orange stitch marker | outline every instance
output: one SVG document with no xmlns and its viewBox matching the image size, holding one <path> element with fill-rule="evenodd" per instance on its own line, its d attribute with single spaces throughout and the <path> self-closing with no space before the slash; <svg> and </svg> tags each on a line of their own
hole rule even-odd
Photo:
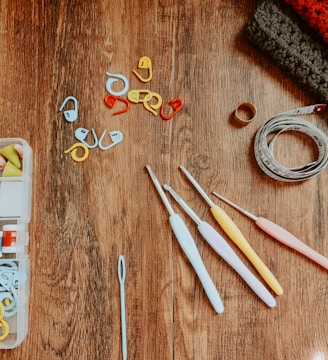
<svg viewBox="0 0 328 360">
<path fill-rule="evenodd" d="M 161 116 L 163 120 L 169 120 L 173 118 L 183 107 L 183 103 L 182 99 L 178 98 L 174 98 L 169 101 L 169 105 L 172 107 L 173 111 L 173 113 L 169 115 L 165 115 L 164 112 L 164 99 L 160 110 L 160 116 Z"/>
</svg>

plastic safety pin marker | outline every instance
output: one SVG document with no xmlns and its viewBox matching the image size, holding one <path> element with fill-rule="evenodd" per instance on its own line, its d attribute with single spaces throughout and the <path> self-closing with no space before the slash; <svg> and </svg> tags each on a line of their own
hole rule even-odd
<svg viewBox="0 0 328 360">
<path fill-rule="evenodd" d="M 117 101 L 121 101 L 122 102 L 126 105 L 125 108 L 113 113 L 112 115 L 116 115 L 121 114 L 128 111 L 130 107 L 130 102 L 127 100 L 123 98 L 118 97 L 111 94 L 109 94 L 105 97 L 104 101 L 107 106 L 111 109 L 114 107 Z"/>
<path fill-rule="evenodd" d="M 152 98 L 152 94 L 151 91 L 142 89 L 143 90 L 130 90 L 128 94 L 128 99 L 130 102 L 137 103 L 148 101 Z M 144 94 L 144 96 L 142 99 L 141 94 Z"/>
<path fill-rule="evenodd" d="M 111 144 L 107 146 L 103 146 L 102 143 L 103 140 L 107 132 L 107 130 L 105 130 L 101 136 L 99 140 L 99 148 L 102 150 L 107 150 L 111 148 L 119 143 L 123 140 L 123 134 L 119 131 L 110 131 L 109 134 L 110 138 L 112 142 Z"/>
<path fill-rule="evenodd" d="M 168 102 L 171 107 L 172 107 L 173 111 L 170 115 L 165 115 L 164 112 L 164 108 L 165 104 L 163 99 L 162 104 L 160 111 L 160 115 L 163 120 L 169 120 L 173 118 L 183 107 L 183 103 L 182 99 L 178 98 L 173 98 L 175 99 L 172 99 Z"/>
<path fill-rule="evenodd" d="M 120 286 L 120 297 L 121 319 L 121 330 L 122 352 L 122 359 L 125 360 L 127 359 L 127 350 L 126 329 L 126 321 L 125 300 L 125 291 L 124 287 L 126 275 L 126 269 L 124 257 L 123 255 L 120 255 L 118 259 L 118 275 Z"/>
<path fill-rule="evenodd" d="M 88 135 L 90 131 L 87 129 L 83 128 L 79 128 L 75 130 L 75 136 L 77 140 L 78 140 L 85 145 L 90 149 L 96 148 L 98 145 L 99 141 L 96 134 L 94 129 L 91 130 L 94 138 L 94 144 L 92 145 L 88 144 L 85 140 Z"/>
<path fill-rule="evenodd" d="M 67 122 L 73 122 L 77 120 L 78 116 L 78 100 L 73 96 L 69 96 L 65 98 L 61 106 L 60 107 L 59 111 L 62 111 L 64 107 L 67 103 L 69 101 L 73 101 L 74 105 L 74 109 L 64 111 L 64 116 Z"/>
<path fill-rule="evenodd" d="M 196 273 L 210 302 L 217 313 L 223 313 L 224 307 L 220 296 L 203 262 L 191 233 L 182 219 L 177 213 L 175 213 L 161 185 L 149 165 L 145 165 L 153 183 L 169 214 L 169 221 L 172 229 L 179 244 L 190 262 Z"/>
<path fill-rule="evenodd" d="M 137 76 L 139 80 L 145 83 L 145 82 L 149 82 L 152 78 L 152 65 L 150 57 L 144 56 L 142 57 L 141 57 L 138 63 L 138 68 L 140 69 L 144 69 L 148 70 L 148 76 L 149 77 L 145 78 L 138 74 L 139 73 L 135 70 L 133 70 L 133 73 Z"/>
<path fill-rule="evenodd" d="M 238 227 L 233 221 L 226 213 L 223 209 L 213 203 L 213 202 L 201 187 L 198 183 L 186 169 L 181 165 L 180 168 L 195 188 L 207 203 L 210 207 L 211 212 L 212 214 L 223 230 L 240 249 L 246 256 L 254 266 L 262 277 L 277 295 L 282 295 L 283 291 L 282 287 L 274 276 L 271 272 L 259 257 L 244 236 Z"/>
<path fill-rule="evenodd" d="M 76 142 L 78 143 L 73 144 L 70 148 L 64 151 L 65 154 L 70 153 L 71 156 L 73 160 L 77 162 L 81 162 L 87 159 L 89 155 L 89 148 L 84 144 L 80 142 Z M 84 152 L 82 156 L 78 156 L 77 154 L 78 148 L 82 148 Z"/>
<path fill-rule="evenodd" d="M 155 104 L 148 104 L 148 101 L 143 101 L 144 107 L 149 111 L 155 116 L 157 116 L 157 112 L 155 110 L 159 109 L 162 105 L 162 97 L 157 93 L 151 92 L 151 97 L 149 101 L 151 101 L 151 100 L 153 97 L 157 99 L 157 103 Z"/>
<path fill-rule="evenodd" d="M 327 270 L 328 270 L 328 259 L 311 248 L 298 239 L 293 235 L 283 228 L 269 220 L 262 217 L 258 217 L 237 205 L 216 192 L 213 192 L 214 195 L 220 199 L 233 207 L 238 210 L 245 215 L 254 220 L 256 225 L 268 234 L 277 240 L 289 247 L 295 250 L 304 255 Z"/>
<path fill-rule="evenodd" d="M 4 306 L 1 302 L 0 305 L 0 341 L 4 340 L 9 334 L 9 324 L 4 319 L 5 311 Z"/>
<path fill-rule="evenodd" d="M 276 300 L 267 289 L 247 267 L 238 256 L 226 241 L 210 224 L 205 221 L 202 221 L 183 199 L 169 186 L 165 184 L 164 187 L 173 197 L 189 216 L 193 219 L 197 226 L 198 230 L 203 237 L 214 250 L 235 270 L 254 292 L 268 307 L 276 307 Z"/>
<path fill-rule="evenodd" d="M 122 96 L 128 91 L 129 87 L 129 82 L 127 78 L 124 75 L 120 74 L 114 74 L 107 72 L 106 71 L 106 75 L 110 77 L 109 78 L 106 83 L 106 89 L 108 93 L 118 97 Z M 112 90 L 112 84 L 120 80 L 121 80 L 122 80 L 124 84 L 124 88 L 120 91 L 116 91 Z"/>
</svg>

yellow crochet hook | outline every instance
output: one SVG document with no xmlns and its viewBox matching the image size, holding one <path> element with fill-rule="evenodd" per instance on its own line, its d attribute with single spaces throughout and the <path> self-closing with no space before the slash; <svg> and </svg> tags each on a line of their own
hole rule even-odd
<svg viewBox="0 0 328 360">
<path fill-rule="evenodd" d="M 254 266 L 259 273 L 266 282 L 274 292 L 278 295 L 282 295 L 283 291 L 282 287 L 272 273 L 259 257 L 244 236 L 238 227 L 233 221 L 226 213 L 226 212 L 213 202 L 201 187 L 198 183 L 186 169 L 181 165 L 180 168 L 195 188 L 203 198 L 208 204 L 214 217 L 224 231 L 230 238 L 240 249 L 246 256 Z"/>
</svg>

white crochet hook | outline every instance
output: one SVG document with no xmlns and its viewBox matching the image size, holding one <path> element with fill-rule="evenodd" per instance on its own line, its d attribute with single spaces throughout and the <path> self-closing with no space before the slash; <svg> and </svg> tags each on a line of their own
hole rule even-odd
<svg viewBox="0 0 328 360">
<path fill-rule="evenodd" d="M 276 307 L 276 300 L 262 283 L 258 280 L 237 255 L 235 252 L 220 234 L 208 223 L 200 219 L 197 215 L 189 206 L 170 186 L 165 184 L 164 187 L 173 197 L 178 203 L 193 220 L 197 224 L 199 232 L 214 250 L 236 271 L 255 293 L 268 307 Z"/>
<path fill-rule="evenodd" d="M 311 248 L 282 227 L 269 220 L 262 217 L 258 217 L 247 211 L 221 195 L 215 192 L 213 192 L 214 195 L 238 210 L 242 213 L 250 218 L 255 221 L 255 224 L 268 234 L 277 240 L 289 247 L 297 251 L 310 259 L 327 270 L 328 270 L 328 258 L 325 257 Z"/>
<path fill-rule="evenodd" d="M 149 165 L 145 165 L 153 182 L 165 206 L 169 213 L 169 221 L 172 229 L 181 247 L 194 269 L 213 307 L 217 313 L 223 313 L 224 307 L 219 294 L 201 258 L 194 240 L 187 227 L 180 216 L 176 213 L 175 213 L 158 180 Z"/>
<path fill-rule="evenodd" d="M 127 350 L 126 329 L 126 322 L 125 301 L 125 291 L 124 287 L 126 275 L 126 271 L 125 260 L 123 255 L 120 255 L 118 259 L 118 275 L 120 286 L 120 296 L 121 318 L 121 328 L 122 354 L 122 358 L 123 360 L 127 360 Z"/>
</svg>

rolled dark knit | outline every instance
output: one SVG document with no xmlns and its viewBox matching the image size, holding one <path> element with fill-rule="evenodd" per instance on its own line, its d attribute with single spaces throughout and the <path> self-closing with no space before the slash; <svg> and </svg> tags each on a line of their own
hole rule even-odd
<svg viewBox="0 0 328 360">
<path fill-rule="evenodd" d="M 254 15 L 246 25 L 244 33 L 247 39 L 274 62 L 282 71 L 293 78 L 296 82 L 310 93 L 319 102 L 328 103 L 328 47 L 311 27 L 304 21 L 300 17 L 293 8 L 282 1 L 278 0 L 265 0 L 257 9 Z"/>
</svg>

